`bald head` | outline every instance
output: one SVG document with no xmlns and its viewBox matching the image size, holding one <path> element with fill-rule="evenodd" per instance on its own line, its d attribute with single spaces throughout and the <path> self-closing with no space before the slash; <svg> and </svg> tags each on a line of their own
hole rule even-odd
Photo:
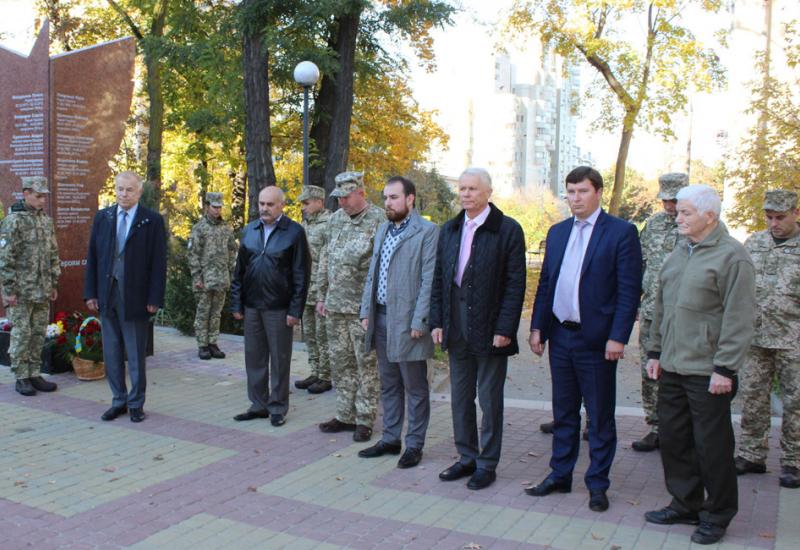
<svg viewBox="0 0 800 550">
<path fill-rule="evenodd" d="M 259 214 L 263 223 L 270 225 L 276 222 L 283 213 L 285 202 L 285 197 L 283 192 L 278 186 L 269 186 L 262 189 L 259 194 Z"/>
</svg>

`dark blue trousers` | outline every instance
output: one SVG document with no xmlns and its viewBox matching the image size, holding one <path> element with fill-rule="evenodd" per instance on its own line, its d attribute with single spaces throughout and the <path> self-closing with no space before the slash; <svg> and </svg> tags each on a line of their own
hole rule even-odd
<svg viewBox="0 0 800 550">
<path fill-rule="evenodd" d="M 604 360 L 605 350 L 588 349 L 579 330 L 568 330 L 556 323 L 549 341 L 549 354 L 552 382 L 552 393 L 554 424 L 550 477 L 558 481 L 572 482 L 572 475 L 579 452 L 580 442 L 580 410 L 582 398 L 589 418 L 589 441 L 590 463 L 585 476 L 585 484 L 589 490 L 606 490 L 609 486 L 609 473 L 615 454 L 617 439 L 614 415 L 616 402 L 616 372 L 617 362 Z"/>
</svg>

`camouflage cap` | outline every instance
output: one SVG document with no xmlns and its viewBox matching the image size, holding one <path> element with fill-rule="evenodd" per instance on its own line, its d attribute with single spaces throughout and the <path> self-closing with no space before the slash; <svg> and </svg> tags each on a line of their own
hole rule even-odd
<svg viewBox="0 0 800 550">
<path fill-rule="evenodd" d="M 319 199 L 324 201 L 325 197 L 325 192 L 324 188 L 317 186 L 311 185 L 304 187 L 302 191 L 297 200 L 300 201 L 308 200 Z"/>
<path fill-rule="evenodd" d="M 331 197 L 345 197 L 354 191 L 364 186 L 363 181 L 363 172 L 348 171 L 338 174 L 335 178 L 336 187 L 330 194 Z"/>
<path fill-rule="evenodd" d="M 768 210 L 778 212 L 786 212 L 797 208 L 798 196 L 797 192 L 781 189 L 767 191 L 765 194 L 764 205 L 764 210 Z"/>
<path fill-rule="evenodd" d="M 659 192 L 656 198 L 663 200 L 675 200 L 678 192 L 681 188 L 686 187 L 689 183 L 689 178 L 687 174 L 675 172 L 661 175 L 659 178 Z"/>
<path fill-rule="evenodd" d="M 22 185 L 22 190 L 29 189 L 37 193 L 49 193 L 48 183 L 46 178 L 41 176 L 31 176 L 27 177 L 21 177 Z"/>
<path fill-rule="evenodd" d="M 223 203 L 223 194 L 220 192 L 207 192 L 205 197 L 207 204 L 216 207 L 222 207 Z"/>
</svg>

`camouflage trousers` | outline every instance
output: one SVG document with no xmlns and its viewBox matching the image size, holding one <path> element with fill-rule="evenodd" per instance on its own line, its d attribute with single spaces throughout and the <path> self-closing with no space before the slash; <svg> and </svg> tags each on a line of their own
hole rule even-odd
<svg viewBox="0 0 800 550">
<path fill-rule="evenodd" d="M 28 302 L 26 303 L 19 303 L 15 306 L 7 308 L 8 317 L 12 325 L 10 340 L 9 353 L 11 360 L 11 368 L 17 379 L 24 379 L 40 375 L 42 349 L 49 317 L 50 302 Z"/>
<path fill-rule="evenodd" d="M 219 331 L 221 314 L 225 301 L 226 293 L 225 289 L 214 290 L 202 289 L 195 289 L 196 307 L 196 313 L 194 325 L 198 346 L 201 347 L 216 343 L 219 335 Z"/>
<path fill-rule="evenodd" d="M 645 420 L 653 433 L 658 433 L 657 396 L 658 398 L 658 382 L 649 378 L 646 371 L 647 357 L 647 351 L 646 347 L 652 320 L 648 319 L 640 318 L 639 323 L 639 342 L 641 373 L 642 377 L 641 390 L 642 406 L 645 413 Z"/>
<path fill-rule="evenodd" d="M 770 397 L 774 379 L 777 374 L 784 409 L 780 442 L 782 451 L 781 466 L 800 467 L 800 352 L 796 349 L 769 349 L 752 345 L 743 374 L 741 388 L 743 403 L 741 422 L 742 431 L 739 444 L 739 456 L 756 463 L 764 464 L 768 451 L 768 437 L 771 416 Z"/>
<path fill-rule="evenodd" d="M 328 342 L 325 318 L 320 316 L 316 313 L 314 305 L 309 304 L 305 308 L 303 318 L 303 334 L 308 352 L 308 362 L 311 369 L 311 374 L 320 379 L 330 381 L 331 379 L 331 371 L 328 353 Z"/>
<path fill-rule="evenodd" d="M 337 397 L 337 419 L 342 422 L 372 427 L 376 418 L 380 391 L 380 384 L 375 354 L 364 352 L 365 332 L 362 327 L 357 314 L 347 314 L 328 312 L 325 323 L 328 340 L 328 347 L 332 378 Z"/>
</svg>

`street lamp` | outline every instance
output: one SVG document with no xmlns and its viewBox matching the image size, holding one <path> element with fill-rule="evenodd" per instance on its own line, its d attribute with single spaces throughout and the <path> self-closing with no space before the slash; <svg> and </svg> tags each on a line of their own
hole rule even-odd
<svg viewBox="0 0 800 550">
<path fill-rule="evenodd" d="M 308 117 L 309 89 L 316 84 L 319 78 L 319 69 L 312 61 L 303 61 L 298 63 L 294 70 L 294 78 L 297 83 L 303 86 L 304 90 L 303 125 L 303 187 L 309 186 L 309 168 L 308 164 L 309 160 L 309 136 Z"/>
</svg>

